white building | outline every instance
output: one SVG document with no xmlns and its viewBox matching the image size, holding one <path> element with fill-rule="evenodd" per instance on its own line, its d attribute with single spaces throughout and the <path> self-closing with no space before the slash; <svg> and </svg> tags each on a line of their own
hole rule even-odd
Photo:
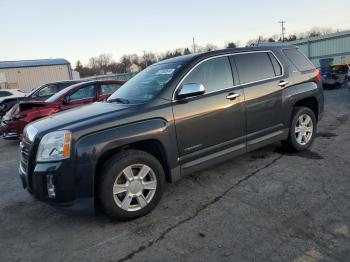
<svg viewBox="0 0 350 262">
<path fill-rule="evenodd" d="M 25 92 L 28 92 L 37 87 L 50 82 L 66 80 L 73 80 L 72 72 L 70 64 L 67 60 L 63 59 L 42 59 L 40 60 L 33 60 L 11 61 L 0 61 L 0 88 L 8 88 L 19 89 Z"/>
<path fill-rule="evenodd" d="M 303 39 L 291 42 L 288 42 L 288 44 L 292 44 L 298 46 L 304 53 L 314 64 L 318 68 L 320 65 L 320 60 L 332 60 L 332 64 L 337 64 L 341 63 L 350 62 L 350 30 L 348 30 L 321 36 Z"/>
</svg>

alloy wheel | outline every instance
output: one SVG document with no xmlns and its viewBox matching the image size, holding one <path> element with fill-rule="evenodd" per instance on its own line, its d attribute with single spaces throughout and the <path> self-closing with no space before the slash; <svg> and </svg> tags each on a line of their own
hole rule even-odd
<svg viewBox="0 0 350 262">
<path fill-rule="evenodd" d="M 313 133 L 313 122 L 311 117 L 307 114 L 303 114 L 299 116 L 295 126 L 295 134 L 297 143 L 304 146 L 305 145 L 311 140 Z"/>
<path fill-rule="evenodd" d="M 130 165 L 123 169 L 118 175 L 114 183 L 113 188 L 113 194 L 114 200 L 118 207 L 126 211 L 136 211 L 140 210 L 150 203 L 154 196 L 157 188 L 157 181 L 156 176 L 153 170 L 148 166 L 144 164 L 133 164 L 135 165 Z"/>
</svg>

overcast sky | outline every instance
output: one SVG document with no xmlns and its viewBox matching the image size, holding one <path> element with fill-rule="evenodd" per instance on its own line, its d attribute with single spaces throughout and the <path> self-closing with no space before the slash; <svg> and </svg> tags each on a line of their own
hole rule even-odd
<svg viewBox="0 0 350 262">
<path fill-rule="evenodd" d="M 97 1 L 61 0 L 0 0 L 0 60 L 13 60 L 66 57 L 73 65 L 79 59 L 85 63 L 92 56 L 96 56 L 102 53 L 111 53 L 116 60 L 123 54 L 135 53 L 140 54 L 144 51 L 163 52 L 180 47 L 190 47 L 193 36 L 199 45 L 211 43 L 221 47 L 229 41 L 240 41 L 243 45 L 248 39 L 256 38 L 260 35 L 267 36 L 280 33 L 281 28 L 277 21 L 282 19 L 287 22 L 286 26 L 287 34 L 292 33 L 306 31 L 316 26 L 321 27 L 331 27 L 335 29 L 350 29 L 350 0 L 332 0 L 295 0 L 291 1 L 277 0 L 268 1 L 254 0 L 237 1 L 231 0 L 202 1 L 180 0 L 173 1 L 159 0 L 139 0 L 123 1 L 101 0 Z"/>
</svg>

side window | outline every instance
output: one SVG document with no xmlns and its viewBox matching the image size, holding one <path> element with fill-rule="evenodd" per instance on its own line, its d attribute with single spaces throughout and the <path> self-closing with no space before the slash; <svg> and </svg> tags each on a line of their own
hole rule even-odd
<svg viewBox="0 0 350 262">
<path fill-rule="evenodd" d="M 117 84 L 113 83 L 115 84 L 101 84 L 101 95 L 110 94 L 114 93 L 121 85 L 119 84 Z"/>
<path fill-rule="evenodd" d="M 0 97 L 5 97 L 13 95 L 11 94 L 13 93 L 11 93 L 7 91 L 0 91 Z"/>
<path fill-rule="evenodd" d="M 299 50 L 294 48 L 295 49 L 284 49 L 283 52 L 291 62 L 297 69 L 297 70 L 301 72 L 315 69 L 315 67 Z"/>
<path fill-rule="evenodd" d="M 40 90 L 38 92 L 36 96 L 41 97 L 46 97 L 51 96 L 57 93 L 58 92 L 57 87 L 58 86 L 52 85 L 48 85 L 46 86 Z"/>
<path fill-rule="evenodd" d="M 204 85 L 206 93 L 216 91 L 234 86 L 232 72 L 230 64 L 228 57 L 221 57 L 219 58 L 215 58 L 204 62 L 195 68 L 184 80 L 182 84 L 199 83 Z"/>
<path fill-rule="evenodd" d="M 275 73 L 276 76 L 281 76 L 282 74 L 282 69 L 281 65 L 277 60 L 275 56 L 271 53 L 268 53 L 268 54 L 273 65 L 273 66 Z"/>
<path fill-rule="evenodd" d="M 95 98 L 95 86 L 93 85 L 87 85 L 89 86 L 85 86 L 81 88 L 80 88 L 70 95 L 69 98 L 70 98 L 69 101 L 75 101 L 85 99 Z"/>
<path fill-rule="evenodd" d="M 242 84 L 263 80 L 275 77 L 275 72 L 268 54 L 267 52 L 258 52 L 254 53 L 234 55 L 237 67 L 240 81 L 241 85 Z"/>
</svg>

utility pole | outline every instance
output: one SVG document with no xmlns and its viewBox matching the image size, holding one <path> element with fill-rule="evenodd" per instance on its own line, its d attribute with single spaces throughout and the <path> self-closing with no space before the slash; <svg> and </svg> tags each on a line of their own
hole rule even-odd
<svg viewBox="0 0 350 262">
<path fill-rule="evenodd" d="M 193 36 L 193 52 L 196 53 L 196 48 L 195 39 Z"/>
<path fill-rule="evenodd" d="M 282 20 L 278 22 L 281 24 L 282 38 L 282 42 L 284 42 L 285 38 L 285 26 L 284 26 L 286 22 L 287 21 L 284 21 Z"/>
<path fill-rule="evenodd" d="M 146 55 L 146 51 L 144 49 L 143 54 L 144 54 L 145 66 L 146 68 L 148 65 L 148 63 Z"/>
</svg>

